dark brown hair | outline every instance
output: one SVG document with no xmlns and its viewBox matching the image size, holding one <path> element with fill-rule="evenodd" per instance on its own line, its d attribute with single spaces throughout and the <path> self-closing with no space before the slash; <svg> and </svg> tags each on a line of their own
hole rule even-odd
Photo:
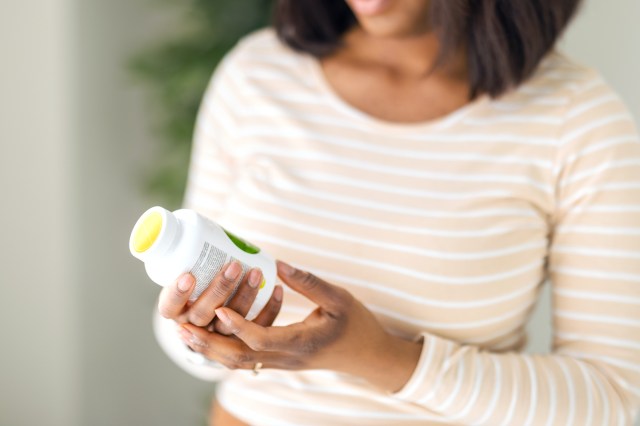
<svg viewBox="0 0 640 426">
<path fill-rule="evenodd" d="M 552 48 L 580 4 L 582 0 L 431 0 L 430 23 L 438 36 L 441 46 L 436 66 L 444 64 L 451 54 L 460 47 L 465 47 L 467 58 L 469 83 L 471 87 L 470 97 L 474 98 L 483 93 L 496 97 L 526 80 L 533 72 L 541 60 Z M 319 57 L 330 54 L 341 45 L 342 35 L 357 22 L 345 0 L 278 0 L 275 7 L 274 24 L 278 35 L 283 42 L 292 48 Z"/>
</svg>

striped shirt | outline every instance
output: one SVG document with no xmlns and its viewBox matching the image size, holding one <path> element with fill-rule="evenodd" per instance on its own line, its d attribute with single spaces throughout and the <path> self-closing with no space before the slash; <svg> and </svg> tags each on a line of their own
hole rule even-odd
<svg viewBox="0 0 640 426">
<path fill-rule="evenodd" d="M 622 102 L 598 74 L 555 52 L 546 57 L 530 80 L 497 100 L 484 96 L 442 118 L 423 123 L 401 124 L 379 120 L 350 106 L 333 92 L 315 58 L 289 50 L 269 28 L 243 39 L 217 69 L 206 92 L 197 121 L 185 206 L 199 211 L 273 255 L 350 291 L 363 302 L 389 331 L 407 339 L 424 339 L 422 355 L 408 383 L 396 393 L 386 393 L 353 376 L 333 372 L 264 370 L 256 377 L 244 371 L 228 372 L 183 361 L 174 327 L 158 318 L 157 333 L 165 350 L 183 367 L 201 378 L 224 379 L 218 389 L 219 402 L 232 414 L 252 425 L 603 425 L 631 425 L 640 403 L 640 142 L 633 120 Z M 552 287 L 554 336 L 551 354 L 523 354 L 526 324 L 544 282 Z M 279 324 L 300 321 L 315 308 L 312 303 L 286 288 Z"/>
</svg>

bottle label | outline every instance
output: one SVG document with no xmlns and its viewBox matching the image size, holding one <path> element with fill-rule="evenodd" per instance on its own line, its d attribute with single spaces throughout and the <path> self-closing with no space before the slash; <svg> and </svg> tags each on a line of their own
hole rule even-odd
<svg viewBox="0 0 640 426">
<path fill-rule="evenodd" d="M 195 288 L 189 300 L 195 300 L 209 285 L 211 281 L 222 268 L 227 263 L 237 259 L 217 247 L 205 242 L 197 260 L 189 272 L 194 276 L 196 281 Z M 238 282 L 241 282 L 244 275 L 249 268 L 245 263 L 238 261 L 242 267 L 242 274 Z M 236 289 L 230 297 L 234 297 Z"/>
</svg>

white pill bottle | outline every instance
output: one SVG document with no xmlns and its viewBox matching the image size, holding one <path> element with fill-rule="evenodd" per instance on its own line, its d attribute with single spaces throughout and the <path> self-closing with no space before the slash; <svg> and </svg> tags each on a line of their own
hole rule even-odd
<svg viewBox="0 0 640 426">
<path fill-rule="evenodd" d="M 257 247 L 232 234 L 214 222 L 192 210 L 182 209 L 172 212 L 157 205 L 149 209 L 138 219 L 131 233 L 129 244 L 131 254 L 144 262 L 147 273 L 151 280 L 162 286 L 173 284 L 184 272 L 189 272 L 194 276 L 196 283 L 190 299 L 195 300 L 209 285 L 214 276 L 221 270 L 224 265 L 233 260 L 240 261 L 243 270 L 242 277 L 251 268 L 258 267 L 264 276 L 257 295 L 246 317 L 250 320 L 254 319 L 267 303 L 273 292 L 276 281 L 276 267 L 274 259 L 263 252 Z"/>
</svg>

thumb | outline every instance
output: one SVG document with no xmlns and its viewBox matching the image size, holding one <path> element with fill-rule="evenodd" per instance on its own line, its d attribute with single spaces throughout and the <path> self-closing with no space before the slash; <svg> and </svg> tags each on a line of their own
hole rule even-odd
<svg viewBox="0 0 640 426">
<path fill-rule="evenodd" d="M 328 283 L 309 272 L 297 269 L 283 262 L 278 260 L 277 263 L 278 274 L 284 283 L 292 289 L 306 297 L 318 305 L 331 311 L 339 308 L 344 305 L 345 298 L 349 294 L 341 288 Z"/>
</svg>

